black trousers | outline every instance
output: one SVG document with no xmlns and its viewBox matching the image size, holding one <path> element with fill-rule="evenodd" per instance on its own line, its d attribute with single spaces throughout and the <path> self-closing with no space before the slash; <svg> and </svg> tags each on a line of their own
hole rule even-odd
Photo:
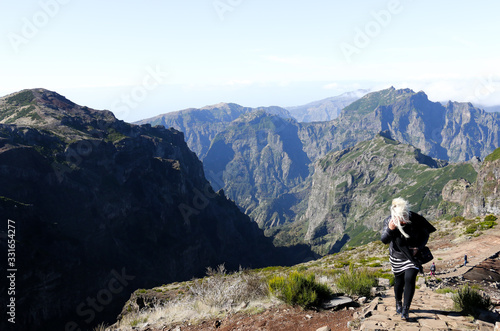
<svg viewBox="0 0 500 331">
<path fill-rule="evenodd" d="M 417 277 L 419 270 L 412 268 L 403 271 L 399 273 L 394 275 L 395 277 L 394 287 L 395 299 L 398 301 L 402 301 L 403 297 L 404 292 L 404 297 L 403 306 L 410 307 L 414 294 L 415 290 L 416 277 Z"/>
</svg>

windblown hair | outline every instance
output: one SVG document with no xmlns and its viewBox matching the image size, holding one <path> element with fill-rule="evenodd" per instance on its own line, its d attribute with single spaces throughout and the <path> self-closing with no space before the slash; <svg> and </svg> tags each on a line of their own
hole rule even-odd
<svg viewBox="0 0 500 331">
<path fill-rule="evenodd" d="M 402 234 L 407 238 L 410 236 L 404 231 L 401 221 L 403 221 L 406 223 L 411 223 L 409 218 L 410 214 L 410 207 L 409 202 L 401 198 L 396 198 L 392 200 L 391 211 L 391 216 L 392 220 Z"/>
</svg>

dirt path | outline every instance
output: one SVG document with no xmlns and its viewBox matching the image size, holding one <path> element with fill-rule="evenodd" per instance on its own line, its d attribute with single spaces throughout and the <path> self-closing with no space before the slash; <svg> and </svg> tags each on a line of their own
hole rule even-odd
<svg viewBox="0 0 500 331">
<path fill-rule="evenodd" d="M 392 288 L 382 293 L 382 297 L 376 299 L 372 305 L 362 312 L 361 316 L 365 318 L 359 323 L 359 330 L 403 330 L 407 331 L 418 330 L 494 330 L 494 324 L 479 320 L 475 321 L 470 317 L 462 316 L 458 313 L 452 311 L 453 303 L 451 298 L 445 295 L 435 293 L 431 289 L 416 289 L 409 316 L 411 321 L 402 320 L 400 316 L 396 314 L 394 297 Z"/>
<path fill-rule="evenodd" d="M 206 321 L 199 325 L 193 326 L 183 326 L 178 329 L 172 328 L 171 331 L 212 331 L 214 330 L 227 331 L 311 331 L 322 330 L 349 331 L 348 322 L 353 319 L 354 310 L 326 311 L 308 311 L 297 307 L 283 306 L 279 306 L 268 310 L 260 314 L 251 315 L 245 314 L 237 314 L 221 320 L 212 320 Z"/>
<path fill-rule="evenodd" d="M 462 275 L 468 270 L 500 250 L 500 225 L 494 228 L 489 230 L 481 236 L 474 238 L 462 237 L 452 241 L 444 239 L 428 243 L 435 257 L 434 261 L 436 265 L 438 274 L 446 274 L 446 277 L 450 277 Z M 466 267 L 463 266 L 464 256 L 466 253 L 468 257 L 468 263 Z M 424 268 L 428 271 L 429 264 Z"/>
<path fill-rule="evenodd" d="M 156 328 L 152 326 L 142 329 L 149 331 L 199 331 L 206 330 L 275 331 L 288 330 L 292 331 L 343 330 L 454 330 L 494 330 L 494 324 L 486 322 L 487 318 L 480 319 L 475 321 L 470 317 L 460 315 L 452 310 L 453 304 L 451 296 L 435 292 L 425 284 L 425 278 L 421 277 L 419 287 L 416 291 L 410 311 L 411 322 L 403 321 L 395 312 L 395 304 L 392 286 L 381 292 L 379 296 L 367 304 L 353 309 L 310 311 L 284 305 L 276 306 L 257 314 L 235 313 L 219 319 L 215 318 L 209 319 L 197 325 L 192 325 L 184 323 L 174 326 Z M 464 237 L 456 239 L 451 235 L 432 239 L 429 243 L 435 258 L 434 260 L 437 266 L 437 276 L 444 281 L 458 279 L 466 272 L 484 260 L 500 250 L 500 225 L 495 229 L 491 229 L 478 237 Z M 466 268 L 462 266 L 464 253 L 468 255 L 469 263 Z M 427 275 L 430 264 L 426 264 L 425 268 Z"/>
<path fill-rule="evenodd" d="M 476 320 L 468 316 L 463 316 L 453 311 L 453 301 L 450 294 L 439 294 L 425 285 L 425 277 L 420 277 L 418 283 L 419 287 L 416 291 L 410 310 L 410 322 L 403 320 L 395 313 L 395 302 L 393 288 L 389 288 L 381 293 L 381 297 L 377 298 L 359 312 L 355 314 L 354 329 L 367 330 L 495 330 L 500 330 L 500 322 L 495 326 L 495 320 L 492 314 L 485 314 Z M 500 226 L 496 229 L 492 229 L 478 237 L 463 237 L 453 241 L 442 239 L 430 242 L 429 246 L 432 250 L 437 268 L 437 277 L 441 278 L 444 282 L 459 278 L 469 270 L 500 250 Z M 463 260 L 465 253 L 468 257 L 468 265 L 463 267 Z M 429 264 L 424 268 L 428 272 Z"/>
</svg>

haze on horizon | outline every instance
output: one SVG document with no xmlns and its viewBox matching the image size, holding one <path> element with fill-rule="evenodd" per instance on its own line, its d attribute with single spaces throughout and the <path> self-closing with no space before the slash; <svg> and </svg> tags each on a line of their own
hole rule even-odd
<svg viewBox="0 0 500 331">
<path fill-rule="evenodd" d="M 55 0 L 31 0 L 0 4 L 1 37 L 0 60 L 0 96 L 26 88 L 43 87 L 60 93 L 77 103 L 98 109 L 110 109 L 120 120 L 133 121 L 172 111 L 222 102 L 233 102 L 246 106 L 295 106 L 358 89 L 377 90 L 391 86 L 425 91 L 432 101 L 469 101 L 482 106 L 500 105 L 500 44 L 496 42 L 500 24 L 496 16 L 500 9 L 500 3 L 492 0 L 477 2 L 462 1 L 364 0 L 355 2 L 317 1 L 210 0 L 137 2 L 129 0 L 114 2 Z"/>
</svg>

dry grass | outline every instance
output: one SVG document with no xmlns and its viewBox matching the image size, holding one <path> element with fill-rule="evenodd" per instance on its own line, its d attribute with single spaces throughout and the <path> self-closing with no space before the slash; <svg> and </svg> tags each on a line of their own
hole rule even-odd
<svg viewBox="0 0 500 331">
<path fill-rule="evenodd" d="M 208 306 L 219 308 L 228 308 L 232 306 L 241 304 L 243 302 L 253 300 L 253 299 L 266 297 L 268 294 L 267 286 L 264 279 L 254 273 L 242 271 L 232 275 L 227 275 L 224 265 L 220 265 L 216 270 L 208 269 L 207 277 L 196 282 L 190 287 L 190 291 L 193 297 Z"/>
<path fill-rule="evenodd" d="M 182 323 L 188 323 L 194 326 L 204 319 L 223 317 L 227 314 L 242 311 L 250 313 L 263 311 L 263 307 L 272 305 L 268 292 L 266 280 L 255 273 L 243 270 L 231 274 L 227 273 L 224 265 L 220 265 L 216 270 L 208 269 L 206 278 L 191 281 L 187 295 L 172 300 L 162 305 L 157 305 L 153 308 L 125 315 L 118 323 L 106 330 L 130 330 L 134 327 L 139 328 L 156 325 L 171 326 Z"/>
</svg>

